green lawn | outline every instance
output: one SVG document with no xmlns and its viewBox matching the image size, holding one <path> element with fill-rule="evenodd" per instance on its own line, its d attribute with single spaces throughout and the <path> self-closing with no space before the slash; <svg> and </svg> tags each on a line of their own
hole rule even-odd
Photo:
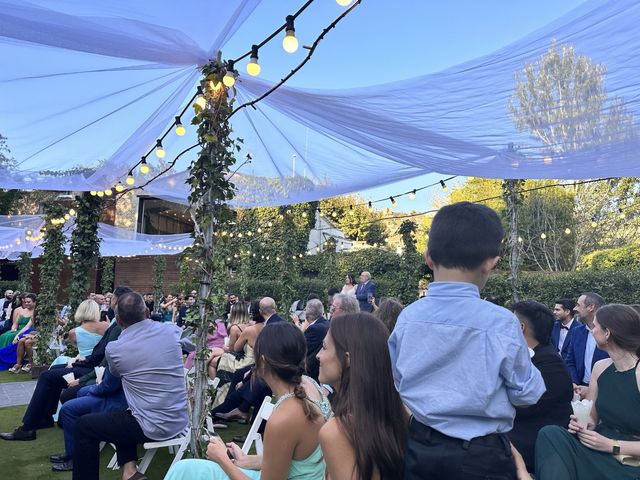
<svg viewBox="0 0 640 480">
<path fill-rule="evenodd" d="M 60 428 L 55 427 L 37 431 L 37 440 L 29 442 L 11 442 L 0 440 L 0 466 L 1 478 L 15 480 L 43 480 L 48 479 L 71 480 L 71 473 L 55 473 L 51 471 L 51 465 L 48 460 L 49 455 L 64 452 L 63 433 Z M 167 449 L 162 449 L 155 456 L 147 472 L 147 476 L 152 480 L 162 480 L 172 460 Z M 0 408 L 0 431 L 10 431 L 21 423 L 21 419 L 25 410 L 25 406 L 10 407 Z M 110 480 L 117 480 L 121 479 L 120 471 L 107 470 L 106 466 L 114 452 L 112 448 L 106 446 L 101 456 L 101 479 Z M 230 441 L 233 436 L 246 434 L 249 426 L 233 423 L 226 429 L 220 429 L 218 432 L 225 441 Z"/>
<path fill-rule="evenodd" d="M 3 371 L 0 371 L 0 383 L 17 382 L 21 382 L 28 381 L 32 380 L 31 374 L 22 372 L 17 374 L 10 373 L 7 369 Z"/>
</svg>

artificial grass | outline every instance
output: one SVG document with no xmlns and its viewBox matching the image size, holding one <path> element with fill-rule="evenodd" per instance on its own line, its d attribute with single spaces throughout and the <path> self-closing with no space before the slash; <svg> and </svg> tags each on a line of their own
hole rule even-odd
<svg viewBox="0 0 640 480">
<path fill-rule="evenodd" d="M 10 373 L 7 369 L 3 371 L 0 371 L 0 383 L 20 382 L 29 381 L 33 380 L 31 374 L 32 373 L 27 373 L 21 372 L 17 374 Z"/>
<path fill-rule="evenodd" d="M 0 440 L 0 471 L 2 479 L 57 480 L 71 480 L 71 472 L 52 472 L 48 457 L 53 454 L 62 453 L 64 449 L 62 429 L 56 427 L 37 431 L 37 440 L 28 442 L 8 441 Z M 166 473 L 173 458 L 165 447 L 157 452 L 146 473 L 147 477 L 151 480 L 161 480 Z M 26 406 L 0 407 L 0 431 L 12 431 L 20 422 Z M 107 445 L 101 455 L 101 463 L 100 478 L 104 480 L 121 480 L 121 470 L 109 470 L 105 467 L 115 452 Z M 221 429 L 216 432 L 227 442 L 231 441 L 233 436 L 246 434 L 249 426 L 233 423 L 226 429 Z M 142 456 L 142 449 L 140 449 L 140 459 Z"/>
</svg>

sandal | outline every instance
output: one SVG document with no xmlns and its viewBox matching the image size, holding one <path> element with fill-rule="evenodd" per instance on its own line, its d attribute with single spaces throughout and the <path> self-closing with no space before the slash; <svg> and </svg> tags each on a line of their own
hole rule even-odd
<svg viewBox="0 0 640 480">
<path fill-rule="evenodd" d="M 8 370 L 11 373 L 17 374 L 21 370 L 21 366 L 19 365 L 15 365 Z"/>
<path fill-rule="evenodd" d="M 22 372 L 29 373 L 31 372 L 32 365 L 30 364 L 24 365 L 21 369 Z"/>
</svg>

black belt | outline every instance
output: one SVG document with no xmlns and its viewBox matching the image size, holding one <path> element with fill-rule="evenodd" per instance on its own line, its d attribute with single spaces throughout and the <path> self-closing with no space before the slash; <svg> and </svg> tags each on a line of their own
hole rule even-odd
<svg viewBox="0 0 640 480">
<path fill-rule="evenodd" d="M 510 442 L 506 434 L 500 433 L 494 433 L 474 438 L 470 440 L 464 440 L 448 436 L 431 427 L 421 423 L 412 416 L 410 421 L 409 428 L 414 434 L 428 442 L 440 442 L 460 445 L 463 449 L 467 450 L 472 445 L 481 445 L 499 448 L 504 448 L 508 457 L 512 455 Z"/>
</svg>

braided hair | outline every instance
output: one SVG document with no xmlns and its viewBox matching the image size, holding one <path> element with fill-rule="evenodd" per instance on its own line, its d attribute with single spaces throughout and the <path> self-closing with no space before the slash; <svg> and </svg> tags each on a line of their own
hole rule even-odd
<svg viewBox="0 0 640 480">
<path fill-rule="evenodd" d="M 283 381 L 293 386 L 293 392 L 296 398 L 301 401 L 306 418 L 310 421 L 315 421 L 320 415 L 317 410 L 312 407 L 302 383 L 302 377 L 305 372 L 306 360 L 306 344 L 304 336 L 300 330 L 291 324 L 284 322 L 279 322 L 266 326 L 257 337 L 254 349 L 256 361 L 256 373 L 261 376 L 267 367 L 271 373 Z"/>
</svg>

